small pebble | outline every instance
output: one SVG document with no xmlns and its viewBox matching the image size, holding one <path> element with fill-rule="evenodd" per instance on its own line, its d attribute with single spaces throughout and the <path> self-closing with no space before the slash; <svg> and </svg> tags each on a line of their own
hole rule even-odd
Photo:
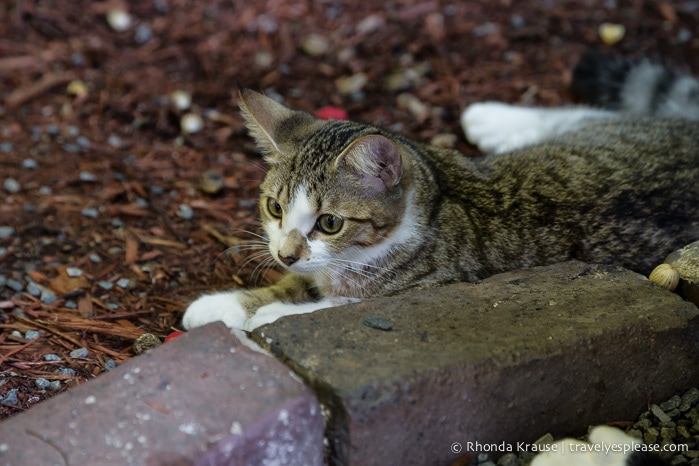
<svg viewBox="0 0 699 466">
<path fill-rule="evenodd" d="M 118 149 L 122 149 L 126 147 L 126 143 L 118 136 L 114 134 L 110 134 L 107 140 L 107 142 L 110 146 Z"/>
<path fill-rule="evenodd" d="M 192 104 L 192 99 L 191 94 L 186 91 L 182 90 L 175 90 L 169 95 L 169 100 L 176 109 L 182 111 L 188 110 Z"/>
<path fill-rule="evenodd" d="M 430 108 L 418 98 L 414 95 L 409 93 L 403 93 L 397 96 L 396 102 L 397 106 L 402 109 L 407 111 L 415 117 L 419 121 L 424 121 L 429 116 Z"/>
<path fill-rule="evenodd" d="M 274 56 L 272 52 L 268 50 L 258 50 L 255 55 L 254 60 L 255 58 L 255 63 L 259 68 L 266 69 L 272 66 L 274 62 Z"/>
<path fill-rule="evenodd" d="M 496 33 L 501 27 L 497 24 L 492 22 L 486 22 L 481 24 L 473 29 L 472 33 L 477 37 L 484 37 Z"/>
<path fill-rule="evenodd" d="M 124 253 L 124 249 L 118 246 L 112 246 L 106 251 L 111 255 L 120 255 Z"/>
<path fill-rule="evenodd" d="M 80 181 L 87 182 L 95 182 L 99 179 L 95 175 L 90 172 L 85 171 L 81 171 L 79 175 L 79 177 Z"/>
<path fill-rule="evenodd" d="M 59 380 L 55 380 L 50 382 L 49 387 L 52 391 L 58 391 L 61 387 L 61 381 Z"/>
<path fill-rule="evenodd" d="M 124 289 L 132 288 L 135 284 L 133 280 L 129 278 L 120 278 L 116 283 L 117 286 Z"/>
<path fill-rule="evenodd" d="M 458 138 L 455 134 L 449 133 L 436 134 L 431 140 L 430 144 L 438 147 L 447 148 L 453 148 L 458 140 Z"/>
<path fill-rule="evenodd" d="M 38 168 L 38 164 L 34 159 L 28 158 L 29 159 L 24 159 L 22 162 L 22 167 L 26 169 L 34 169 Z"/>
<path fill-rule="evenodd" d="M 662 410 L 666 413 L 667 413 L 677 408 L 681 405 L 682 401 L 681 397 L 676 395 L 664 402 L 659 405 Z"/>
<path fill-rule="evenodd" d="M 148 25 L 144 24 L 140 24 L 136 29 L 135 33 L 134 38 L 137 44 L 141 45 L 147 43 L 152 39 L 153 35 L 152 31 Z"/>
<path fill-rule="evenodd" d="M 657 417 L 660 422 L 669 422 L 672 420 L 671 419 L 659 406 L 655 404 L 651 406 L 651 412 Z"/>
<path fill-rule="evenodd" d="M 91 218 L 96 218 L 100 215 L 99 214 L 98 210 L 94 208 L 85 208 L 81 210 L 81 215 Z"/>
<path fill-rule="evenodd" d="M 178 211 L 178 215 L 182 218 L 186 220 L 190 220 L 194 217 L 194 213 L 191 207 L 186 204 L 180 204 Z"/>
<path fill-rule="evenodd" d="M 114 285 L 113 283 L 108 281 L 102 280 L 101 279 L 98 283 L 98 286 L 103 289 L 108 291 L 112 289 L 113 289 Z"/>
<path fill-rule="evenodd" d="M 516 454 L 512 453 L 507 453 L 501 457 L 500 458 L 497 463 L 498 466 L 519 466 L 519 461 Z"/>
<path fill-rule="evenodd" d="M 694 387 L 685 392 L 682 396 L 682 402 L 679 407 L 680 411 L 684 412 L 687 411 L 696 405 L 699 401 L 699 388 Z"/>
<path fill-rule="evenodd" d="M 89 255 L 89 257 L 90 261 L 94 263 L 99 263 L 103 260 L 101 258 L 98 254 L 94 253 L 93 253 Z"/>
<path fill-rule="evenodd" d="M 366 17 L 360 21 L 356 26 L 355 30 L 357 34 L 367 34 L 378 30 L 382 28 L 385 24 L 385 20 L 383 16 L 377 14 L 373 14 Z"/>
<path fill-rule="evenodd" d="M 89 91 L 87 85 L 83 81 L 79 80 L 73 80 L 67 85 L 66 91 L 68 94 L 73 95 L 77 97 L 81 97 L 87 95 Z"/>
<path fill-rule="evenodd" d="M 132 21 L 131 15 L 127 12 L 121 9 L 113 9 L 107 13 L 106 18 L 109 25 L 114 31 L 121 32 L 128 30 L 130 28 Z"/>
<path fill-rule="evenodd" d="M 26 289 L 29 294 L 35 297 L 39 297 L 41 295 L 41 291 L 42 291 L 39 286 L 35 283 L 33 282 L 29 282 Z"/>
<path fill-rule="evenodd" d="M 39 193 L 43 195 L 51 195 L 53 192 L 51 188 L 46 186 L 43 186 L 39 188 Z"/>
<path fill-rule="evenodd" d="M 393 328 L 392 324 L 385 319 L 379 316 L 372 315 L 366 317 L 363 323 L 367 326 L 372 328 L 381 330 L 385 331 L 389 331 Z"/>
<path fill-rule="evenodd" d="M 51 353 L 43 355 L 43 359 L 46 361 L 61 361 L 61 359 L 58 355 Z"/>
<path fill-rule="evenodd" d="M 21 188 L 20 184 L 16 179 L 12 178 L 6 178 L 3 184 L 4 189 L 8 192 L 13 194 L 19 192 Z"/>
<path fill-rule="evenodd" d="M 24 336 L 26 340 L 32 340 L 36 339 L 40 337 L 40 332 L 35 330 L 29 330 L 27 331 L 26 331 Z"/>
<path fill-rule="evenodd" d="M 313 57 L 319 57 L 325 54 L 330 48 L 330 42 L 328 38 L 319 34 L 313 33 L 303 38 L 301 45 L 302 50 L 307 54 Z"/>
<path fill-rule="evenodd" d="M 71 309 L 77 309 L 77 304 L 76 302 L 71 300 L 67 300 L 64 304 L 65 307 Z"/>
<path fill-rule="evenodd" d="M 40 389 L 46 389 L 50 387 L 50 381 L 44 378 L 39 378 L 35 379 L 35 385 Z"/>
<path fill-rule="evenodd" d="M 81 149 L 80 145 L 71 143 L 67 143 L 62 145 L 63 150 L 70 153 L 78 153 L 82 150 Z"/>
<path fill-rule="evenodd" d="M 56 136 L 60 134 L 60 128 L 58 125 L 50 124 L 51 125 L 47 125 L 44 129 L 45 133 L 52 136 Z"/>
<path fill-rule="evenodd" d="M 70 267 L 66 268 L 66 274 L 70 277 L 75 278 L 79 277 L 83 275 L 83 271 L 81 269 L 74 267 Z"/>
<path fill-rule="evenodd" d="M 0 144 L 0 152 L 6 153 L 12 151 L 14 148 L 15 147 L 13 143 L 6 141 L 1 143 Z"/>
<path fill-rule="evenodd" d="M 192 134 L 196 133 L 200 131 L 204 128 L 204 121 L 200 115 L 193 113 L 187 113 L 181 118 L 180 125 L 182 132 L 186 134 Z"/>
<path fill-rule="evenodd" d="M 111 358 L 107 360 L 104 365 L 104 369 L 107 371 L 114 370 L 112 369 L 116 368 L 116 362 L 112 359 Z"/>
<path fill-rule="evenodd" d="M 89 353 L 89 351 L 85 348 L 79 348 L 70 352 L 69 355 L 71 358 L 78 359 L 82 359 L 87 357 Z"/>
<path fill-rule="evenodd" d="M 20 282 L 16 280 L 12 279 L 8 279 L 5 285 L 9 288 L 13 290 L 13 291 L 20 292 L 24 289 L 24 285 Z"/>
<path fill-rule="evenodd" d="M 0 239 L 5 239 L 9 238 L 15 234 L 15 230 L 13 227 L 7 226 L 0 226 Z"/>
<path fill-rule="evenodd" d="M 624 26 L 620 24 L 606 23 L 602 23 L 598 29 L 598 33 L 603 43 L 607 45 L 613 45 L 617 43 L 622 40 L 624 36 L 626 31 Z"/>
<path fill-rule="evenodd" d="M 85 148 L 89 148 L 91 147 L 91 143 L 87 137 L 83 136 L 79 136 L 76 140 L 77 143 L 80 147 Z"/>
<path fill-rule="evenodd" d="M 12 389 L 7 392 L 5 397 L 0 401 L 0 405 L 1 404 L 8 406 L 16 406 L 19 402 L 17 395 L 18 389 Z"/>
<path fill-rule="evenodd" d="M 52 292 L 48 290 L 44 289 L 42 289 L 40 297 L 40 299 L 44 304 L 48 305 L 52 304 L 57 301 L 58 297 Z"/>
<path fill-rule="evenodd" d="M 335 86 L 338 92 L 343 95 L 347 95 L 354 94 L 362 90 L 369 80 L 368 76 L 364 73 L 357 73 L 351 76 L 339 77 L 335 82 Z"/>
</svg>

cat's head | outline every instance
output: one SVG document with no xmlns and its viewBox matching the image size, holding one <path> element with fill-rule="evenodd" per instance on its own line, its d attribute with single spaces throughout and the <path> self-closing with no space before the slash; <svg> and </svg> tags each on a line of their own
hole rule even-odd
<svg viewBox="0 0 699 466">
<path fill-rule="evenodd" d="M 261 94 L 244 89 L 241 93 L 241 108 L 249 130 L 270 167 L 261 186 L 260 209 L 263 226 L 269 239 L 269 251 L 279 263 L 295 273 L 320 275 L 360 268 L 359 264 L 369 264 L 390 252 L 391 247 L 406 234 L 407 187 L 404 178 L 407 165 L 399 144 L 376 128 L 347 121 L 319 120 L 308 113 L 292 110 Z"/>
</svg>

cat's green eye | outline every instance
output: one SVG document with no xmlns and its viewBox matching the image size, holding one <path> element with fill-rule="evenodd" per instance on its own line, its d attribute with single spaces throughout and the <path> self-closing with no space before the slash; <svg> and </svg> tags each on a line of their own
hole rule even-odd
<svg viewBox="0 0 699 466">
<path fill-rule="evenodd" d="M 343 225 L 343 219 L 339 217 L 332 215 L 328 214 L 324 214 L 319 217 L 317 221 L 317 227 L 323 232 L 327 234 L 334 234 L 338 233 L 341 229 Z"/>
<path fill-rule="evenodd" d="M 270 214 L 271 215 L 276 218 L 282 218 L 283 214 L 282 208 L 278 201 L 272 198 L 268 198 L 267 203 L 267 209 Z"/>
</svg>

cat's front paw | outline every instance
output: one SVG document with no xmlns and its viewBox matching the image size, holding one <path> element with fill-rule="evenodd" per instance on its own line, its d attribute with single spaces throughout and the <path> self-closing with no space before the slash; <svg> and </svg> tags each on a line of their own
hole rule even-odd
<svg viewBox="0 0 699 466">
<path fill-rule="evenodd" d="M 340 298 L 330 299 L 326 298 L 316 302 L 296 303 L 296 304 L 280 302 L 276 302 L 260 307 L 254 315 L 247 320 L 245 327 L 245 331 L 251 331 L 263 325 L 271 323 L 282 317 L 313 312 L 317 310 L 351 302 L 358 301 L 354 299 Z"/>
<path fill-rule="evenodd" d="M 461 119 L 462 127 L 469 142 L 475 145 L 484 152 L 500 154 L 524 147 L 538 142 L 545 136 L 539 126 L 539 117 L 536 109 L 518 107 L 497 102 L 484 102 L 470 105 L 462 114 Z"/>
<path fill-rule="evenodd" d="M 273 322 L 282 317 L 298 313 L 296 309 L 299 305 L 290 304 L 279 302 L 275 302 L 270 304 L 260 307 L 255 314 L 246 321 L 244 328 L 246 331 L 250 332 L 259 327 Z"/>
<path fill-rule="evenodd" d="M 184 328 L 188 330 L 213 322 L 220 321 L 230 328 L 243 329 L 248 316 L 238 298 L 240 292 L 225 292 L 202 296 L 190 304 L 185 312 L 182 321 Z"/>
</svg>

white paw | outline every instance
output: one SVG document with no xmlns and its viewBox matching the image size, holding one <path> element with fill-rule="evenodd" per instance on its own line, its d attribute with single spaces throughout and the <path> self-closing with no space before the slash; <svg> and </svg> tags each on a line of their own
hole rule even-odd
<svg viewBox="0 0 699 466">
<path fill-rule="evenodd" d="M 331 307 L 348 302 L 342 298 L 338 299 L 324 299 L 320 301 L 296 304 L 292 304 L 280 302 L 276 302 L 260 307 L 255 314 L 255 315 L 248 319 L 245 325 L 245 331 L 251 331 L 260 326 L 271 323 L 282 317 L 313 312 L 320 309 Z"/>
<path fill-rule="evenodd" d="M 260 307 L 255 314 L 245 322 L 245 331 L 251 331 L 258 327 L 271 323 L 282 317 L 288 315 L 297 314 L 294 311 L 296 305 L 279 302 L 276 302 Z"/>
<path fill-rule="evenodd" d="M 230 328 L 242 329 L 244 327 L 247 315 L 237 298 L 238 292 L 225 292 L 202 296 L 190 304 L 185 312 L 182 322 L 185 329 L 189 330 L 215 321 L 220 321 Z"/>
<path fill-rule="evenodd" d="M 549 450 L 539 454 L 533 459 L 531 466 L 557 466 L 564 464 L 571 466 L 625 466 L 628 455 L 633 451 L 635 445 L 640 445 L 640 441 L 626 434 L 619 429 L 607 426 L 597 426 L 589 433 L 589 442 L 572 439 L 565 439 L 552 444 Z"/>
<path fill-rule="evenodd" d="M 518 107 L 496 102 L 485 102 L 470 105 L 461 115 L 461 124 L 467 138 L 471 143 L 476 145 L 484 152 L 500 154 L 534 144 L 546 138 L 547 134 L 540 124 L 540 109 Z"/>
</svg>

